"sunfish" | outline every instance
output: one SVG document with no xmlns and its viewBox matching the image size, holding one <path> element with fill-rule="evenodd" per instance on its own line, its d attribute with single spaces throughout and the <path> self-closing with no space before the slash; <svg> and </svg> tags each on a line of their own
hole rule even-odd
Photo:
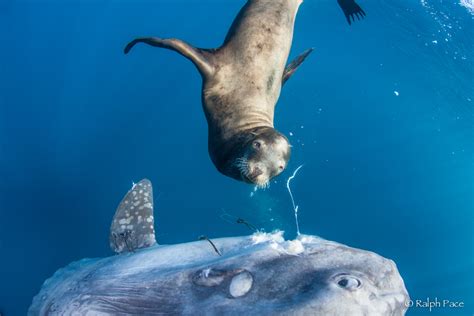
<svg viewBox="0 0 474 316">
<path fill-rule="evenodd" d="M 134 185 L 118 208 L 111 227 L 111 247 L 118 255 L 105 258 L 79 260 L 59 270 L 45 282 L 29 309 L 29 315 L 128 315 L 132 314 L 155 315 L 337 315 L 405 315 L 409 297 L 403 281 L 393 261 L 384 258 L 372 252 L 353 248 L 314 236 L 300 235 L 294 240 L 284 240 L 282 232 L 266 233 L 258 232 L 250 236 L 212 239 L 212 244 L 205 240 L 173 245 L 157 245 L 151 227 L 139 224 L 151 222 L 150 207 L 140 207 L 150 202 L 151 183 L 146 180 Z M 125 213 L 129 214 L 126 225 L 117 225 Z"/>
</svg>

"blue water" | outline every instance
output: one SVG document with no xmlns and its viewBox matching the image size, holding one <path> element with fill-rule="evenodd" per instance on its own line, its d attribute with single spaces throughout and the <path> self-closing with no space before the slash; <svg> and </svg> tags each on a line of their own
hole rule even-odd
<svg viewBox="0 0 474 316">
<path fill-rule="evenodd" d="M 108 229 L 117 204 L 133 182 L 146 177 L 154 182 L 157 234 L 160 243 L 176 243 L 196 240 L 199 235 L 214 237 L 249 234 L 245 227 L 222 220 L 223 214 L 242 217 L 265 230 L 283 229 L 289 239 L 296 233 L 291 201 L 285 187 L 287 179 L 300 164 L 305 164 L 291 184 L 299 211 L 301 232 L 372 250 L 396 261 L 412 299 L 438 298 L 464 302 L 464 309 L 434 309 L 429 315 L 472 315 L 474 311 L 474 25 L 473 14 L 456 0 L 396 0 L 360 1 L 368 17 L 349 28 L 335 0 L 306 0 L 300 8 L 296 24 L 292 57 L 312 46 L 315 51 L 284 87 L 276 111 L 276 127 L 289 136 L 294 148 L 289 168 L 267 190 L 253 192 L 253 187 L 224 177 L 215 170 L 207 154 L 207 128 L 200 102 L 201 78 L 191 63 L 175 53 L 140 45 L 127 57 L 121 52 L 125 44 L 136 36 L 151 35 L 182 38 L 200 47 L 218 47 L 243 1 L 145 1 L 129 0 L 117 1 L 1 0 L 0 11 L 0 313 L 23 316 L 43 281 L 59 268 L 79 258 L 109 256 Z M 428 309 L 412 308 L 408 315 L 426 315 Z"/>
</svg>

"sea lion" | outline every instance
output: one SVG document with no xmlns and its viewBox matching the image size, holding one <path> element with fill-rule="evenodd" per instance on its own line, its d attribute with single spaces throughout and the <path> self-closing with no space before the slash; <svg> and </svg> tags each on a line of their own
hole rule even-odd
<svg viewBox="0 0 474 316">
<path fill-rule="evenodd" d="M 202 99 L 203 106 L 208 125 L 208 150 L 212 161 L 220 172 L 235 179 L 265 187 L 273 177 L 277 176 L 286 168 L 290 155 L 290 145 L 288 139 L 274 128 L 274 111 L 282 86 L 291 76 L 313 49 L 306 50 L 285 68 L 292 43 L 294 24 L 297 12 L 302 0 L 249 0 L 240 11 L 233 23 L 222 45 L 216 49 L 204 49 L 196 48 L 179 39 L 165 39 L 154 37 L 137 38 L 129 43 L 123 51 L 127 54 L 136 43 L 145 43 L 153 46 L 174 50 L 193 62 L 203 78 Z M 353 4 L 353 0 L 338 2 L 342 7 Z M 345 14 L 352 14 L 353 10 L 349 10 Z"/>
<path fill-rule="evenodd" d="M 280 95 L 281 86 L 294 72 L 312 50 L 308 50 L 285 68 L 292 41 L 294 22 L 301 0 L 249 0 L 240 11 L 233 23 L 222 46 L 217 49 L 198 49 L 178 39 L 163 39 L 154 37 L 138 38 L 129 43 L 124 50 L 127 54 L 136 43 L 143 43 L 176 51 L 192 61 L 199 71 L 203 79 L 202 102 L 208 125 L 208 150 L 213 163 L 220 172 L 235 179 L 265 187 L 271 178 L 281 173 L 287 165 L 290 155 L 290 145 L 287 138 L 273 127 L 274 107 Z"/>
</svg>

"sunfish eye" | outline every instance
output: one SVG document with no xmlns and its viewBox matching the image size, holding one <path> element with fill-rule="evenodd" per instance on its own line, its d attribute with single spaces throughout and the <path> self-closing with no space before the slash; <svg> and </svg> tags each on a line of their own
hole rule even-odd
<svg viewBox="0 0 474 316">
<path fill-rule="evenodd" d="M 352 276 L 348 275 L 343 275 L 337 278 L 337 283 L 339 287 L 349 290 L 354 290 L 360 287 L 361 285 L 361 281 L 358 279 Z"/>
</svg>

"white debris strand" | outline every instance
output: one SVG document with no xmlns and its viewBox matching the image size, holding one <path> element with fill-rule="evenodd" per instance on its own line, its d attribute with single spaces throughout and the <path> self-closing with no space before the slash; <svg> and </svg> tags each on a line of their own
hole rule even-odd
<svg viewBox="0 0 474 316">
<path fill-rule="evenodd" d="M 298 219 L 298 205 L 295 205 L 295 203 L 290 186 L 290 184 L 291 180 L 295 177 L 297 173 L 303 166 L 304 165 L 300 165 L 288 179 L 287 182 L 287 187 L 292 203 L 292 204 L 294 210 L 297 233 L 298 237 L 300 234 Z"/>
</svg>

